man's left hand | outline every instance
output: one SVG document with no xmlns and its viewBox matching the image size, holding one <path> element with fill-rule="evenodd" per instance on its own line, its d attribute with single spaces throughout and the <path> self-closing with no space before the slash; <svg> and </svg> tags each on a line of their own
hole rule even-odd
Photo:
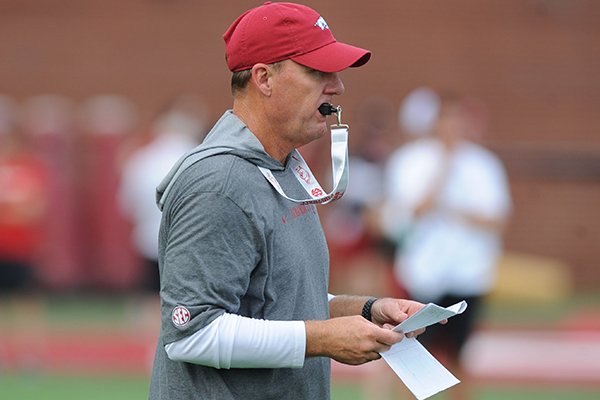
<svg viewBox="0 0 600 400">
<path fill-rule="evenodd" d="M 392 329 L 397 325 L 402 322 L 425 306 L 424 304 L 414 301 L 402 299 L 386 298 L 380 298 L 372 304 L 371 314 L 372 322 L 384 328 Z M 413 332 L 406 333 L 406 337 L 415 337 L 423 333 L 425 330 L 424 328 Z"/>
</svg>

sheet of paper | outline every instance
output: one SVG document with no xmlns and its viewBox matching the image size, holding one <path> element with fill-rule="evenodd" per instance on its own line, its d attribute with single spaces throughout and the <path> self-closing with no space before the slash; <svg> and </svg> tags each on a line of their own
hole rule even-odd
<svg viewBox="0 0 600 400">
<path fill-rule="evenodd" d="M 461 382 L 441 364 L 414 338 L 404 338 L 402 341 L 394 345 L 387 352 L 381 353 L 382 357 L 400 378 L 406 386 L 415 396 L 418 400 L 422 400 Z"/>
<path fill-rule="evenodd" d="M 465 300 L 446 308 L 430 303 L 394 328 L 394 331 L 401 331 L 407 333 L 435 324 L 443 320 L 464 312 L 467 307 L 467 304 Z"/>
</svg>

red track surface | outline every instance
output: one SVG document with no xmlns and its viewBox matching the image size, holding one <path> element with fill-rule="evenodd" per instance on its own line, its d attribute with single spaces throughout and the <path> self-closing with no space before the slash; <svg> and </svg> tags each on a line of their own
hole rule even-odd
<svg viewBox="0 0 600 400">
<path fill-rule="evenodd" d="M 486 380 L 504 380 L 529 382 L 533 381 L 600 385 L 600 330 L 594 318 L 576 316 L 564 323 L 561 328 L 554 330 L 524 330 L 520 329 L 500 330 L 485 329 L 476 333 L 469 342 L 465 354 L 466 366 L 475 378 Z M 158 332 L 145 332 L 142 336 L 132 328 L 99 332 L 88 328 L 76 331 L 72 329 L 67 332 L 58 331 L 21 334 L 17 332 L 4 332 L 0 341 L 0 370 L 17 372 L 21 370 L 34 369 L 41 372 L 68 373 L 127 373 L 144 374 L 149 372 Z M 351 379 L 369 374 L 378 368 L 373 366 L 351 367 L 333 363 L 333 374 L 337 377 Z"/>
</svg>

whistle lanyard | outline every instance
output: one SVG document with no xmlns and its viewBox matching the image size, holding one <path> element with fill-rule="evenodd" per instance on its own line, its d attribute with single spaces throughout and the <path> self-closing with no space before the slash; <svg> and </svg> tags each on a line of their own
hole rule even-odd
<svg viewBox="0 0 600 400">
<path fill-rule="evenodd" d="M 333 190 L 329 193 L 325 193 L 299 152 L 295 149 L 288 159 L 289 165 L 295 176 L 311 198 L 310 200 L 305 199 L 301 200 L 291 198 L 285 194 L 281 186 L 270 170 L 262 167 L 258 167 L 261 172 L 279 194 L 288 200 L 305 205 L 312 204 L 326 204 L 336 200 L 342 197 L 346 189 L 348 181 L 348 126 L 341 124 L 331 125 L 331 152 L 333 179 Z"/>
</svg>

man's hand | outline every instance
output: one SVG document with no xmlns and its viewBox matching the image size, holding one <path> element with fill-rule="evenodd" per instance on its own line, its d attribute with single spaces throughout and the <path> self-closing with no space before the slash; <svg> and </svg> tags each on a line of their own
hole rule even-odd
<svg viewBox="0 0 600 400">
<path fill-rule="evenodd" d="M 425 306 L 424 304 L 414 301 L 401 299 L 385 298 L 378 299 L 372 306 L 371 313 L 372 321 L 379 326 L 388 329 L 392 329 L 398 324 L 402 322 Z M 426 329 L 420 329 L 406 334 L 407 337 L 415 337 L 423 333 Z"/>
<path fill-rule="evenodd" d="M 361 316 L 350 316 L 348 317 L 340 317 L 322 321 L 306 321 L 306 356 L 326 356 L 345 364 L 358 365 L 381 358 L 380 353 L 386 351 L 394 344 L 401 341 L 404 335 L 382 327 L 368 321 Z"/>
</svg>

